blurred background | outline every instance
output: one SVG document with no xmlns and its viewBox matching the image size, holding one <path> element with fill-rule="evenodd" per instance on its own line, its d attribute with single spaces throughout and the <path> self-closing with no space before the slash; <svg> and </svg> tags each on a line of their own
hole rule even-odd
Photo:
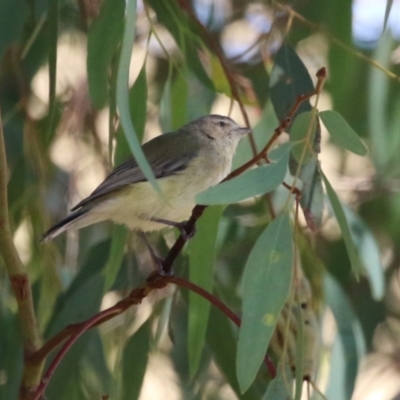
<svg viewBox="0 0 400 400">
<path fill-rule="evenodd" d="M 130 66 L 130 108 L 135 130 L 142 142 L 211 112 L 230 116 L 240 124 L 246 123 L 237 101 L 231 101 L 231 87 L 217 53 L 222 53 L 250 120 L 260 150 L 279 123 L 271 103 L 269 81 L 275 55 L 284 40 L 292 45 L 314 79 L 318 68 L 327 67 L 328 77 L 318 105 L 319 110 L 333 109 L 341 114 L 369 147 L 369 154 L 363 158 L 337 147 L 323 127 L 319 162 L 345 206 L 354 241 L 367 272 L 358 282 L 352 274 L 346 249 L 335 218 L 326 206 L 320 231 L 311 234 L 301 216 L 301 262 L 313 289 L 313 305 L 321 335 L 321 351 L 317 354 L 315 384 L 328 399 L 400 399 L 400 245 L 400 165 L 398 156 L 400 149 L 400 1 L 376 0 L 299 0 L 291 2 L 220 0 L 166 1 L 138 1 L 135 37 Z M 109 0 L 61 0 L 55 10 L 42 0 L 0 0 L 0 101 L 9 170 L 9 204 L 15 243 L 32 279 L 35 305 L 40 328 L 46 340 L 70 323 L 80 321 L 116 303 L 144 280 L 153 267 L 144 245 L 136 236 L 105 223 L 62 235 L 50 244 L 38 245 L 43 232 L 68 214 L 68 210 L 93 190 L 113 168 L 131 153 L 115 112 L 115 79 L 120 47 L 112 45 L 122 38 L 123 16 Z M 170 286 L 146 298 L 143 303 L 85 335 L 66 356 L 48 387 L 48 399 L 99 399 L 106 393 L 115 398 L 166 399 L 211 399 L 262 398 L 266 376 L 261 375 L 246 396 L 240 396 L 231 381 L 231 347 L 223 348 L 222 343 L 236 344 L 238 332 L 211 309 L 205 345 L 195 377 L 190 376 L 187 355 L 187 295 Z M 270 207 L 263 197 L 226 207 L 218 226 L 213 282 L 215 294 L 239 314 L 241 303 L 241 279 L 246 259 L 259 235 L 271 218 L 270 209 L 279 210 L 286 192 L 281 187 L 270 197 Z M 22 371 L 22 356 L 15 302 L 6 273 L 0 268 L 0 399 L 16 399 Z M 104 268 L 119 260 L 110 255 L 111 238 L 125 234 L 126 245 L 111 287 L 104 293 Z M 161 254 L 165 254 L 177 235 L 174 231 L 149 236 Z M 235 158 L 234 168 L 252 157 L 249 141 L 242 141 Z M 175 264 L 175 273 L 186 277 L 190 258 L 186 250 Z M 145 369 L 143 385 L 128 382 L 126 370 Z M 186 3 L 205 30 L 207 35 L 183 11 Z M 230 334 L 214 339 L 221 324 L 226 324 Z M 137 355 L 137 347 L 147 350 Z M 103 78 L 103 87 L 95 86 Z"/>
</svg>

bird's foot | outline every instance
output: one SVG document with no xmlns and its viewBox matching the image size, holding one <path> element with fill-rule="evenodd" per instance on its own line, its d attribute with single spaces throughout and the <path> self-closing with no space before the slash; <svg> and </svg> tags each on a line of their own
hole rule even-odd
<svg viewBox="0 0 400 400">
<path fill-rule="evenodd" d="M 167 273 L 165 272 L 163 264 L 163 259 L 157 255 L 153 248 L 150 244 L 144 232 L 139 232 L 139 234 L 142 239 L 145 243 L 149 251 L 152 260 L 156 267 L 155 275 L 156 274 L 163 277 L 164 277 L 173 275 L 173 271 L 172 269 Z"/>
<path fill-rule="evenodd" d="M 160 223 L 165 225 L 170 226 L 177 228 L 180 232 L 182 236 L 185 241 L 189 241 L 195 235 L 196 231 L 196 227 L 193 223 L 193 225 L 189 225 L 189 221 L 180 222 L 176 222 L 158 218 L 153 218 L 152 221 Z"/>
</svg>

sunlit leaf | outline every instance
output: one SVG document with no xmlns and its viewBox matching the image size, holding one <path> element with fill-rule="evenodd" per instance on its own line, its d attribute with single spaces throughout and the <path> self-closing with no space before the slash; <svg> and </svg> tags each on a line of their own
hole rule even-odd
<svg viewBox="0 0 400 400">
<path fill-rule="evenodd" d="M 352 270 L 358 280 L 363 270 L 358 256 L 357 251 L 351 236 L 350 228 L 340 201 L 337 195 L 333 189 L 325 175 L 321 172 L 324 182 L 328 197 L 340 228 L 343 236 L 343 238 L 351 264 Z"/>
<path fill-rule="evenodd" d="M 362 156 L 366 155 L 368 151 L 366 147 L 360 139 L 356 133 L 348 124 L 341 115 L 334 111 L 328 110 L 321 112 L 318 114 L 328 131 L 330 135 L 334 140 L 338 144 L 344 148 L 354 153 Z"/>
<path fill-rule="evenodd" d="M 204 214 L 196 224 L 197 230 L 196 234 L 189 244 L 189 275 L 190 281 L 210 292 L 212 291 L 213 273 L 215 264 L 216 246 L 216 240 L 219 222 L 223 209 L 221 206 L 207 208 Z M 190 374 L 193 377 L 197 371 L 201 357 L 203 353 L 210 308 L 210 303 L 206 300 L 193 292 L 189 292 L 189 316 L 188 339 L 188 346 Z"/>
<path fill-rule="evenodd" d="M 272 191 L 277 188 L 284 178 L 287 170 L 290 148 L 290 144 L 285 144 L 281 146 L 284 150 L 283 154 L 276 163 L 258 167 L 254 169 L 245 172 L 237 177 L 210 188 L 196 196 L 196 200 L 197 204 L 209 205 L 214 204 L 229 204 L 244 200 L 248 198 L 267 193 Z"/>
<path fill-rule="evenodd" d="M 239 337 L 237 359 L 237 373 L 241 391 L 245 392 L 254 380 L 265 356 L 270 339 L 274 331 L 279 314 L 287 298 L 291 286 L 293 253 L 292 231 L 288 214 L 283 214 L 273 221 L 260 236 L 251 252 L 245 268 L 243 280 L 243 314 Z"/>
</svg>

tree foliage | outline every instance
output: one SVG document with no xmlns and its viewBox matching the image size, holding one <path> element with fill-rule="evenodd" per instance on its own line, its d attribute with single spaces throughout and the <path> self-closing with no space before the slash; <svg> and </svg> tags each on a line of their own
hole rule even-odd
<svg viewBox="0 0 400 400">
<path fill-rule="evenodd" d="M 390 379 L 382 372 L 369 382 L 362 380 L 374 366 L 359 367 L 361 359 L 375 359 L 378 365 L 396 369 L 399 284 L 397 280 L 400 200 L 397 193 L 400 83 L 397 43 L 390 33 L 393 2 L 383 3 L 381 27 L 387 30 L 374 42 L 363 43 L 354 33 L 355 9 L 346 1 L 267 2 L 159 0 L 48 1 L 0 1 L 0 111 L 2 131 L 0 137 L 0 399 L 115 399 L 158 398 L 151 388 L 175 398 L 299 399 L 307 384 L 321 398 L 335 399 L 365 398 L 364 385 L 372 393 L 383 379 Z M 224 182 L 199 194 L 187 229 L 198 228 L 192 240 L 172 230 L 148 236 L 163 261 L 164 275 L 159 275 L 143 241 L 124 227 L 103 223 L 60 236 L 50 243 L 38 244 L 43 233 L 102 180 L 109 171 L 132 153 L 147 179 L 160 190 L 139 144 L 158 133 L 174 130 L 193 119 L 213 112 L 231 116 L 240 123 L 252 127 L 252 134 L 240 143 L 230 176 Z"/>
</svg>

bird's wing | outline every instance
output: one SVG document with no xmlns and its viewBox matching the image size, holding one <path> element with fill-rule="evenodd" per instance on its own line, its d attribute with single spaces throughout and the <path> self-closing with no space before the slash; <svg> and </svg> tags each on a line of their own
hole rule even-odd
<svg viewBox="0 0 400 400">
<path fill-rule="evenodd" d="M 146 178 L 135 160 L 131 157 L 125 162 L 113 170 L 113 171 L 90 195 L 75 206 L 70 211 L 74 211 L 100 197 L 132 184 L 146 181 Z M 153 157 L 155 160 L 148 159 L 150 165 L 156 178 L 157 179 L 173 175 L 185 169 L 188 164 L 193 158 L 195 156 L 196 152 L 192 150 L 167 158 L 162 156 L 162 154 L 158 157 Z"/>
</svg>

